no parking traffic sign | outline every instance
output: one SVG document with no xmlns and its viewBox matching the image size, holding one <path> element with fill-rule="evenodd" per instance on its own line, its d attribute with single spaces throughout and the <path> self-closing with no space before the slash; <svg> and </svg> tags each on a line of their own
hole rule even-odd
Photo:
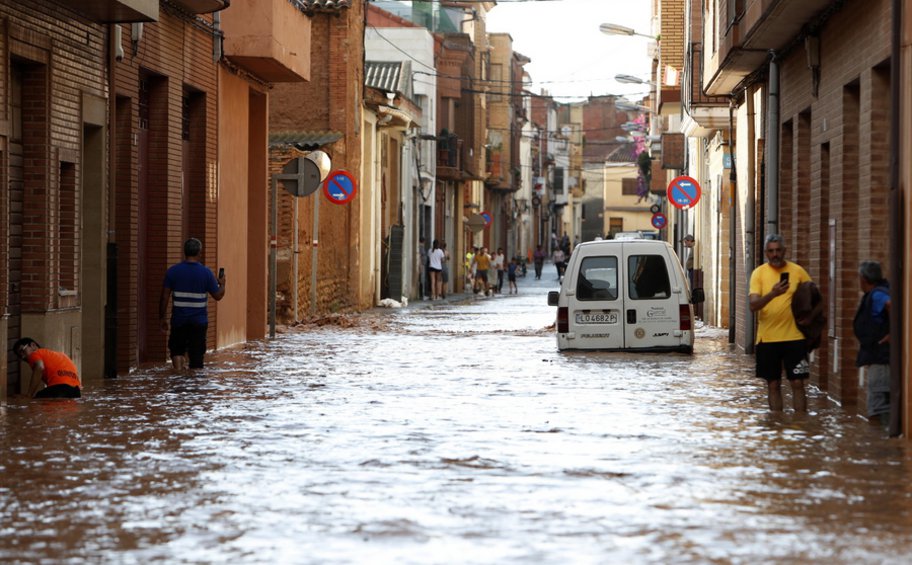
<svg viewBox="0 0 912 565">
<path fill-rule="evenodd" d="M 663 229 L 667 223 L 667 219 L 665 215 L 661 213 L 655 213 L 651 219 L 651 223 L 654 228 L 659 229 Z"/>
<path fill-rule="evenodd" d="M 679 176 L 672 180 L 669 184 L 667 192 L 669 203 L 679 209 L 684 210 L 688 209 L 696 205 L 700 198 L 701 194 L 701 188 L 698 182 L 694 179 L 688 176 Z"/>
<path fill-rule="evenodd" d="M 357 186 L 354 177 L 348 172 L 341 170 L 337 170 L 332 172 L 328 175 L 324 184 L 324 194 L 329 201 L 336 204 L 345 204 L 351 201 L 355 196 L 357 192 Z"/>
</svg>

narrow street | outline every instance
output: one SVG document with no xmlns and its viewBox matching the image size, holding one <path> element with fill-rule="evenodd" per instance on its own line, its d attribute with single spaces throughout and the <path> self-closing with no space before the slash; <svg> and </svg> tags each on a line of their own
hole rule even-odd
<svg viewBox="0 0 912 565">
<path fill-rule="evenodd" d="M 0 408 L 0 562 L 185 563 L 902 563 L 912 554 L 910 460 L 905 444 L 811 390 L 811 414 L 770 416 L 762 384 L 753 378 L 753 358 L 730 350 L 726 330 L 700 328 L 695 354 L 558 353 L 551 329 L 554 311 L 546 305 L 546 292 L 557 287 L 553 267 L 547 264 L 542 281 L 519 278 L 519 294 L 482 298 L 466 295 L 332 319 L 328 324 L 289 330 L 275 340 L 208 355 L 205 376 L 172 376 L 164 365 L 88 388 L 80 401 L 12 401 Z"/>
</svg>

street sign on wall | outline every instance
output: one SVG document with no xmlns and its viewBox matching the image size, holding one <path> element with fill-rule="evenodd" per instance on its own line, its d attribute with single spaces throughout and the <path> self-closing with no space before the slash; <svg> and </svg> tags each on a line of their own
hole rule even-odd
<svg viewBox="0 0 912 565">
<path fill-rule="evenodd" d="M 667 194 L 668 202 L 672 205 L 679 209 L 684 210 L 691 208 L 699 201 L 701 194 L 701 188 L 698 182 L 693 178 L 686 176 L 679 176 L 672 180 L 668 185 Z"/>
</svg>

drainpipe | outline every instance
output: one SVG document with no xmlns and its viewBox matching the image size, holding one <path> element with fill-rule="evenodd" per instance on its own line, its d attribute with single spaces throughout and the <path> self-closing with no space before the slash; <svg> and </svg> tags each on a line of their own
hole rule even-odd
<svg viewBox="0 0 912 565">
<path fill-rule="evenodd" d="M 120 24 L 109 24 L 108 29 L 108 108 L 107 131 L 108 140 L 107 185 L 108 212 L 106 220 L 107 226 L 106 257 L 106 292 L 104 342 L 104 358 L 103 373 L 105 378 L 117 378 L 117 280 L 117 248 L 115 227 L 116 209 L 116 160 L 117 146 L 115 121 L 116 109 L 116 65 L 124 56 L 122 45 L 122 33 Z"/>
<path fill-rule="evenodd" d="M 775 53 L 771 52 L 769 68 L 768 116 L 767 129 L 765 175 L 765 236 L 779 233 L 778 217 L 779 203 L 779 126 L 779 68 Z"/>
<path fill-rule="evenodd" d="M 754 250 L 755 246 L 755 160 L 756 145 L 755 140 L 755 112 L 753 94 L 745 88 L 745 99 L 747 106 L 747 163 L 746 195 L 744 219 L 745 246 L 744 253 L 744 266 L 745 284 L 749 286 L 749 280 L 755 264 Z M 745 304 L 745 353 L 753 355 L 755 334 L 754 315 L 749 308 L 749 304 Z"/>
<path fill-rule="evenodd" d="M 729 140 L 730 168 L 730 207 L 729 250 L 730 254 L 729 265 L 729 333 L 728 341 L 731 344 L 736 342 L 736 303 L 737 273 L 736 250 L 737 242 L 736 223 L 737 201 L 736 134 L 734 122 L 734 113 L 735 101 L 733 96 L 730 100 L 729 113 Z"/>
<path fill-rule="evenodd" d="M 892 0 L 891 92 L 890 161 L 890 192 L 889 233 L 893 235 L 890 240 L 890 278 L 893 290 L 891 294 L 891 310 L 895 315 L 890 316 L 890 340 L 892 344 L 890 362 L 890 411 L 889 436 L 894 437 L 902 435 L 904 389 L 903 374 L 903 358 L 904 288 L 904 271 L 902 263 L 904 252 L 903 198 L 900 188 L 900 166 L 901 134 L 902 90 L 901 86 L 902 74 L 902 54 L 903 0 Z"/>
</svg>

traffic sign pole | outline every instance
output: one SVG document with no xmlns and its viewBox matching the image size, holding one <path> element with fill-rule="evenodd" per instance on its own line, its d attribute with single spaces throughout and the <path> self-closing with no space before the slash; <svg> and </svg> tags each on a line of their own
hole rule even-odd
<svg viewBox="0 0 912 565">
<path fill-rule="evenodd" d="M 314 197 L 313 231 L 312 262 L 311 287 L 311 316 L 314 317 L 316 313 L 317 295 L 317 270 L 318 250 L 319 208 L 320 198 Z M 297 261 L 297 257 L 294 259 Z"/>
</svg>

